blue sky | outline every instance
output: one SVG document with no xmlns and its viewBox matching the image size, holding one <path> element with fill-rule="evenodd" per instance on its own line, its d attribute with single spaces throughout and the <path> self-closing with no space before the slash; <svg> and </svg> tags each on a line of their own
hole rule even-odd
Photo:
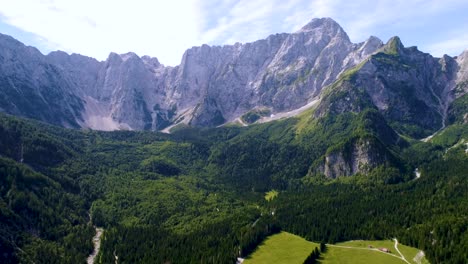
<svg viewBox="0 0 468 264">
<path fill-rule="evenodd" d="M 319 17 L 330 17 L 336 20 L 348 34 L 353 42 L 362 42 L 371 35 L 379 37 L 385 42 L 394 35 L 399 35 L 405 46 L 417 46 L 420 50 L 439 56 L 446 54 L 456 56 L 468 47 L 468 0 L 355 0 L 351 1 L 339 0 L 175 0 L 168 1 L 150 0 L 9 0 L 0 0 L 0 33 L 11 35 L 26 44 L 37 47 L 44 53 L 59 49 L 71 53 L 78 53 L 104 60 L 111 51 L 122 53 L 133 51 L 140 55 L 148 55 L 156 57 L 165 65 L 178 65 L 185 49 L 205 43 L 212 45 L 220 45 L 254 41 L 275 33 L 296 31 L 313 19 Z"/>
</svg>

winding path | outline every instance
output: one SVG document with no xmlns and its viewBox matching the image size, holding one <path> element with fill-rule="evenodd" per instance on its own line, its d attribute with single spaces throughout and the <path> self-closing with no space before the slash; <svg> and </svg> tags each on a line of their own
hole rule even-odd
<svg viewBox="0 0 468 264">
<path fill-rule="evenodd" d="M 399 259 L 407 263 L 407 264 L 411 264 L 412 263 L 408 262 L 401 252 L 399 251 L 398 246 L 398 242 L 396 238 L 393 240 L 395 241 L 395 245 L 394 246 L 396 250 L 400 256 L 398 256 L 394 254 L 384 252 L 376 248 L 369 248 L 359 247 L 343 246 L 328 244 L 327 243 L 327 247 L 334 247 L 338 248 L 353 249 L 363 250 L 379 252 L 385 254 Z"/>
<path fill-rule="evenodd" d="M 101 243 L 101 239 L 104 229 L 102 228 L 97 228 L 97 227 L 95 228 L 96 232 L 95 236 L 93 238 L 94 249 L 92 253 L 87 259 L 87 263 L 90 264 L 94 264 L 96 256 L 98 255 L 100 249 Z"/>
<path fill-rule="evenodd" d="M 398 248 L 398 240 L 395 238 L 393 239 L 395 243 L 394 246 L 395 250 L 398 252 L 401 257 L 402 260 L 409 264 L 411 264 L 411 263 L 407 261 L 403 254 L 402 254 Z"/>
<path fill-rule="evenodd" d="M 389 253 L 384 252 L 379 250 L 380 249 L 372 248 L 364 248 L 358 247 L 342 246 L 327 244 L 327 248 L 328 246 L 331 247 L 341 248 L 350 249 L 354 249 L 363 250 L 379 252 L 396 258 L 401 259 L 401 257 L 399 257 L 396 255 Z"/>
</svg>

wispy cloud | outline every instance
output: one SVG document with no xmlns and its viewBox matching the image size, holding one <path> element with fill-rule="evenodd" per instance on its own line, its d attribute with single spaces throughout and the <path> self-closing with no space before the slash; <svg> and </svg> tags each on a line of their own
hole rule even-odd
<svg viewBox="0 0 468 264">
<path fill-rule="evenodd" d="M 337 14 L 338 7 L 340 4 L 338 0 L 315 0 L 311 1 L 301 1 L 303 5 L 299 5 L 294 7 L 293 12 L 288 15 L 285 20 L 286 23 L 291 30 L 298 30 L 313 18 L 328 17 L 336 18 Z"/>
<path fill-rule="evenodd" d="M 348 33 L 352 39 L 362 39 L 368 36 L 370 31 L 377 33 L 384 30 L 387 31 L 394 30 L 393 34 L 396 35 L 401 31 L 406 29 L 413 30 L 418 27 L 424 26 L 436 13 L 442 13 L 447 12 L 461 5 L 466 5 L 465 1 L 455 0 L 448 0 L 444 1 L 438 0 L 415 0 L 411 1 L 405 0 L 393 0 L 371 1 L 364 0 L 362 1 L 351 1 L 342 6 L 340 3 L 340 8 L 344 8 L 347 12 L 341 12 L 337 14 L 338 19 L 343 21 L 347 26 Z"/>
<path fill-rule="evenodd" d="M 468 33 L 464 32 L 459 34 L 455 34 L 450 38 L 439 42 L 433 43 L 424 48 L 430 53 L 435 56 L 440 57 L 445 54 L 453 56 L 457 56 L 461 54 L 461 52 L 468 49 Z"/>
<path fill-rule="evenodd" d="M 233 1 L 228 0 L 216 2 L 218 3 L 217 9 L 225 11 L 210 25 L 207 25 L 202 38 L 204 42 L 211 43 L 216 42 L 220 44 L 228 43 L 233 41 L 244 42 L 253 40 L 259 37 L 263 37 L 273 29 L 273 25 L 271 23 L 273 13 L 276 11 L 277 3 L 282 1 L 276 0 L 263 0 L 251 1 L 247 0 Z M 209 17 L 210 13 L 208 10 L 207 14 Z"/>
<path fill-rule="evenodd" d="M 71 0 L 0 0 L 0 14 L 6 19 L 6 23 L 35 34 L 43 39 L 47 40 L 49 46 L 67 51 L 88 55 L 103 59 L 112 51 L 119 52 L 135 51 L 141 55 L 147 54 L 156 55 L 164 62 L 171 64 L 178 64 L 184 50 L 198 43 L 199 19 L 195 0 L 151 1 L 142 1 L 102 0 L 98 1 L 88 0 L 75 1 Z"/>
</svg>

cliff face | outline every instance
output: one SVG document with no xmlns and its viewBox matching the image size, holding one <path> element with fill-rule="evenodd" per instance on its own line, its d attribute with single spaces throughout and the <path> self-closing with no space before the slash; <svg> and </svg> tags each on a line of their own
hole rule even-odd
<svg viewBox="0 0 468 264">
<path fill-rule="evenodd" d="M 375 168 L 388 162 L 390 158 L 388 154 L 384 151 L 384 149 L 375 139 L 369 138 L 360 138 L 358 139 L 354 139 L 339 148 L 332 150 L 325 155 L 323 163 L 319 165 L 318 170 L 321 173 L 330 178 L 335 178 L 343 176 L 350 176 L 359 173 L 364 175 L 369 173 L 371 169 Z"/>
<path fill-rule="evenodd" d="M 265 107 L 271 109 L 272 113 L 292 110 L 303 106 L 312 98 L 318 95 L 323 87 L 333 82 L 341 72 L 357 64 L 382 45 L 381 41 L 372 37 L 365 43 L 353 44 L 340 26 L 331 19 L 316 19 L 294 34 L 279 34 L 251 43 L 219 47 L 202 46 L 189 49 L 183 56 L 181 65 L 160 76 L 164 81 L 159 87 L 167 96 L 164 110 L 177 109 L 173 119 L 166 119 L 167 123 L 172 123 L 184 117 L 183 122 L 196 126 L 216 126 L 233 120 L 256 107 Z"/>
<path fill-rule="evenodd" d="M 455 96 L 458 98 L 468 93 L 468 50 L 465 50 L 461 55 L 456 58 L 457 66 L 458 66 L 457 70 L 456 83 L 455 92 Z"/>
<path fill-rule="evenodd" d="M 77 93 L 76 88 L 68 77 L 62 72 L 60 68 L 49 62 L 37 49 L 25 46 L 21 43 L 8 36 L 0 34 L 0 111 L 12 114 L 42 120 L 54 124 L 67 127 L 79 127 L 82 120 L 82 115 L 84 108 L 84 102 Z"/>
<path fill-rule="evenodd" d="M 10 48 L 0 50 L 3 82 L 2 90 L 5 95 L 16 89 L 22 91 L 20 83 L 29 82 L 29 87 L 36 93 L 33 105 L 39 105 L 41 86 L 49 89 L 44 97 L 47 105 L 40 106 L 42 115 L 30 115 L 24 104 L 9 105 L 5 102 L 0 105 L 4 112 L 31 117 L 56 124 L 87 127 L 104 130 L 125 129 L 141 130 L 145 129 L 160 130 L 170 125 L 181 122 L 196 126 L 215 126 L 232 121 L 254 108 L 263 107 L 271 109 L 272 113 L 291 110 L 301 107 L 313 98 L 319 95 L 323 87 L 334 82 L 339 74 L 360 62 L 381 47 L 381 41 L 374 37 L 363 43 L 353 45 L 344 31 L 335 21 L 326 18 L 313 20 L 299 31 L 291 34 L 277 34 L 255 42 L 221 47 L 204 45 L 186 50 L 181 63 L 178 67 L 166 67 L 160 64 L 156 58 L 140 57 L 132 53 L 119 55 L 112 52 L 106 61 L 100 62 L 88 57 L 57 52 L 44 56 L 34 49 L 5 36 L 0 37 L 1 44 Z M 59 109 L 48 107 L 52 102 L 46 100 L 54 93 L 60 94 L 53 99 Z M 49 77 L 28 78 L 41 72 Z M 9 63 L 5 59 L 13 57 L 16 64 Z M 58 120 L 51 118 L 52 113 L 59 116 Z M 23 75 L 23 79 L 10 76 Z M 11 95 L 3 100 L 9 102 Z"/>
<path fill-rule="evenodd" d="M 167 68 L 156 59 L 146 56 L 140 57 L 133 53 L 121 54 L 111 53 L 107 60 L 102 62 L 81 55 L 53 52 L 45 57 L 35 49 L 24 45 L 5 35 L 0 35 L 0 110 L 12 114 L 29 117 L 64 126 L 85 127 L 102 130 L 128 129 L 139 130 L 161 130 L 179 123 L 185 123 L 193 126 L 212 127 L 233 121 L 254 109 L 265 109 L 273 115 L 297 109 L 318 98 L 322 98 L 322 105 L 333 103 L 337 111 L 360 111 L 365 105 L 350 104 L 346 101 L 326 102 L 327 94 L 323 93 L 325 87 L 336 86 L 340 76 L 349 75 L 349 69 L 359 69 L 351 81 L 340 82 L 342 92 L 350 94 L 349 101 L 364 102 L 359 98 L 362 94 L 390 120 L 398 123 L 418 126 L 419 134 L 428 134 L 443 125 L 447 108 L 453 98 L 461 96 L 467 92 L 467 52 L 455 59 L 446 56 L 437 59 L 414 48 L 404 48 L 397 37 L 385 45 L 377 37 L 370 37 L 367 41 L 357 44 L 352 43 L 342 28 L 332 18 L 315 19 L 295 33 L 272 35 L 265 39 L 250 43 L 221 46 L 207 46 L 195 47 L 186 51 L 179 66 Z M 351 86 L 360 88 L 359 94 L 345 90 Z M 319 115 L 330 110 L 317 111 Z"/>
</svg>

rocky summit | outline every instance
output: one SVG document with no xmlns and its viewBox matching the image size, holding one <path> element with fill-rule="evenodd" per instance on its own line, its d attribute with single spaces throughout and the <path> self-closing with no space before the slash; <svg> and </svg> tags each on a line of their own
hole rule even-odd
<svg viewBox="0 0 468 264">
<path fill-rule="evenodd" d="M 435 58 L 412 47 L 406 49 L 397 36 L 385 43 L 373 36 L 364 42 L 356 44 L 351 42 L 345 31 L 331 18 L 313 19 L 298 32 L 277 34 L 251 43 L 220 46 L 203 45 L 189 49 L 184 53 L 180 65 L 173 67 L 164 66 L 155 58 L 147 56 L 140 57 L 134 53 L 120 54 L 111 53 L 106 61 L 99 61 L 85 56 L 57 51 L 44 56 L 35 48 L 26 46 L 6 35 L 0 35 L 0 111 L 67 127 L 88 128 L 99 130 L 141 130 L 166 131 L 179 124 L 201 127 L 214 127 L 229 123 L 249 124 L 294 115 L 319 102 L 315 115 L 320 115 L 327 111 L 357 111 L 359 107 L 358 100 L 365 100 L 350 87 L 361 87 L 365 96 L 388 120 L 418 125 L 416 134 L 427 135 L 443 127 L 450 101 L 467 93 L 467 51 L 457 58 L 448 57 Z M 350 94 L 335 102 L 328 99 L 339 91 Z M 350 71 L 357 74 L 349 80 Z M 334 93 L 323 92 L 334 88 Z"/>
</svg>

